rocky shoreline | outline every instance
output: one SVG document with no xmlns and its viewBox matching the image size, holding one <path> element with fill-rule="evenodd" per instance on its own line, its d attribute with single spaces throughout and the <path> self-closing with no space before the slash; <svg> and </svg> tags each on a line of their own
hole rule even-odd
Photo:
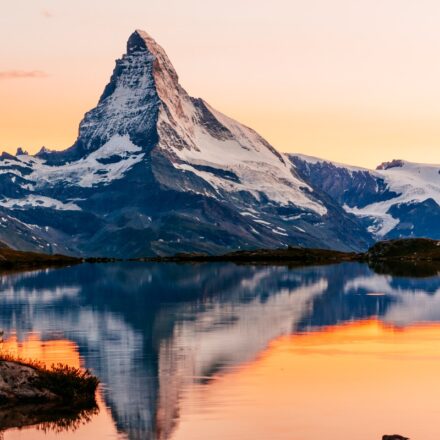
<svg viewBox="0 0 440 440">
<path fill-rule="evenodd" d="M 28 270 L 52 267 L 60 267 L 74 264 L 78 264 L 82 262 L 82 259 L 58 254 L 51 255 L 40 253 L 22 251 L 14 250 L 0 243 L 0 270 L 8 271 L 19 270 Z"/>
<path fill-rule="evenodd" d="M 173 256 L 140 258 L 132 261 L 157 262 L 226 262 L 249 263 L 267 263 L 274 264 L 278 263 L 305 264 L 328 264 L 337 263 L 345 261 L 354 261 L 358 258 L 358 254 L 342 252 L 324 249 L 320 249 L 298 248 L 289 246 L 288 248 L 280 249 L 268 249 L 246 250 L 233 252 L 221 255 L 210 255 L 194 253 L 195 254 L 187 253 L 177 254 Z"/>
<path fill-rule="evenodd" d="M 0 355 L 0 407 L 4 405 L 38 403 L 49 403 L 68 404 L 70 407 L 96 403 L 94 394 L 100 381 L 87 370 L 82 370 L 64 365 L 58 365 L 48 368 L 36 362 L 17 359 L 6 355 Z"/>
<path fill-rule="evenodd" d="M 222 262 L 282 264 L 306 265 L 313 264 L 329 264 L 347 262 L 365 262 L 371 264 L 387 262 L 394 263 L 399 262 L 414 263 L 429 262 L 433 263 L 440 262 L 440 241 L 428 239 L 398 239 L 378 242 L 365 253 L 343 252 L 333 250 L 304 248 L 291 246 L 281 249 L 263 249 L 238 251 L 219 255 L 211 255 L 196 253 L 183 253 L 172 256 L 159 257 L 148 257 L 130 260 L 133 261 L 156 262 Z"/>
<path fill-rule="evenodd" d="M 344 252 L 326 249 L 316 249 L 290 246 L 282 249 L 266 249 L 242 250 L 219 255 L 213 255 L 198 253 L 180 253 L 170 256 L 156 256 L 126 259 L 120 259 L 109 257 L 98 257 L 80 258 L 61 255 L 51 255 L 13 250 L 9 248 L 0 246 L 0 270 L 8 271 L 17 270 L 29 270 L 42 268 L 61 267 L 76 264 L 88 263 L 92 264 L 125 261 L 173 263 L 234 262 L 240 264 L 286 264 L 294 266 L 320 264 L 335 264 L 345 262 L 365 262 L 374 266 L 381 266 L 389 264 L 429 264 L 436 267 L 440 264 L 440 241 L 428 239 L 401 239 L 377 242 L 366 253 Z"/>
<path fill-rule="evenodd" d="M 49 368 L 34 361 L 26 361 L 3 354 L 0 358 L 0 432 L 12 428 L 22 428 L 27 426 L 40 425 L 47 431 L 52 429 L 58 431 L 74 429 L 99 411 L 96 401 L 96 391 L 100 381 L 87 370 L 83 370 L 59 364 Z"/>
</svg>

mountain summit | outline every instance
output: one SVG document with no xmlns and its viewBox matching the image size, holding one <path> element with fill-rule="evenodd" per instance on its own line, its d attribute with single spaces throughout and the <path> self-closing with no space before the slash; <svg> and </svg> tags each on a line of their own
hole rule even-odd
<svg viewBox="0 0 440 440">
<path fill-rule="evenodd" d="M 80 123 L 78 138 L 72 147 L 63 151 L 42 150 L 35 157 L 22 152 L 16 156 L 4 156 L 0 163 L 0 240 L 15 248 L 82 255 L 100 255 L 130 257 L 191 251 L 217 253 L 243 248 L 278 247 L 292 245 L 334 248 L 344 250 L 366 249 L 372 238 L 357 217 L 347 212 L 323 191 L 315 189 L 300 176 L 288 156 L 281 154 L 257 133 L 215 110 L 202 99 L 190 97 L 180 84 L 177 74 L 166 53 L 147 33 L 137 30 L 128 38 L 126 53 L 116 63 L 115 69 L 95 108 L 88 112 Z"/>
</svg>

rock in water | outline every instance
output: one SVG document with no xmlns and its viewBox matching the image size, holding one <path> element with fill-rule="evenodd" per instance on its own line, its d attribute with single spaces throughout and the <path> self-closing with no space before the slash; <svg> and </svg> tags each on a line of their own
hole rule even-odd
<svg viewBox="0 0 440 440">
<path fill-rule="evenodd" d="M 63 406 L 67 404 L 71 407 L 96 404 L 95 395 L 99 380 L 89 372 L 63 365 L 54 366 L 49 369 L 39 364 L 27 363 L 20 360 L 12 360 L 7 356 L 0 359 L 0 405 L 17 405 L 29 403 L 58 403 Z"/>
<path fill-rule="evenodd" d="M 17 403 L 29 401 L 56 401 L 58 398 L 56 394 L 44 387 L 39 388 L 37 384 L 39 377 L 39 373 L 35 368 L 14 362 L 0 361 L 0 403 Z"/>
<path fill-rule="evenodd" d="M 382 440 L 409 440 L 409 438 L 400 435 L 394 434 L 392 435 L 383 435 Z"/>
</svg>

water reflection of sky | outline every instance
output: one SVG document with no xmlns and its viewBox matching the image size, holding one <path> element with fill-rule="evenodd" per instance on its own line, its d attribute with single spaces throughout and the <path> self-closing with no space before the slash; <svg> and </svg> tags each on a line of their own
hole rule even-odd
<svg viewBox="0 0 440 440">
<path fill-rule="evenodd" d="M 39 359 L 61 359 L 72 364 L 79 363 L 93 370 L 102 380 L 102 411 L 86 426 L 73 433 L 57 435 L 64 438 L 89 438 L 82 430 L 97 432 L 96 438 L 117 438 L 118 434 L 133 439 L 236 438 L 315 439 L 322 435 L 330 439 L 354 435 L 355 419 L 362 428 L 361 413 L 375 421 L 355 438 L 380 438 L 388 423 L 399 432 L 398 420 L 424 439 L 434 438 L 432 432 L 421 432 L 414 420 L 416 413 L 420 424 L 421 403 L 426 417 L 432 416 L 430 398 L 438 384 L 433 372 L 440 366 L 436 351 L 440 346 L 440 328 L 435 323 L 440 320 L 440 277 L 410 278 L 376 274 L 365 265 L 355 264 L 301 268 L 236 266 L 232 264 L 178 265 L 121 263 L 104 265 L 84 265 L 63 269 L 2 276 L 0 280 L 0 325 L 9 348 Z M 5 438 L 37 438 L 34 430 L 26 430 L 17 437 L 15 431 L 6 431 Z M 404 391 L 419 394 L 417 402 L 396 397 Z M 417 368 L 432 381 L 431 389 L 420 383 Z M 408 412 L 415 404 L 420 405 L 411 418 Z M 378 419 L 370 410 L 375 405 L 381 415 Z M 396 393 L 394 406 L 390 405 L 391 393 Z"/>
</svg>

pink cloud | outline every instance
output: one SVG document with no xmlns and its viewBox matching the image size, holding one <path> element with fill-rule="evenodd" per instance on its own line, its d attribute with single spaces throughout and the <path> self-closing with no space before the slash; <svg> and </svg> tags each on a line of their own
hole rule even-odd
<svg viewBox="0 0 440 440">
<path fill-rule="evenodd" d="M 9 71 L 0 71 L 0 80 L 16 79 L 37 78 L 45 78 L 49 75 L 46 72 L 37 70 L 29 71 L 15 70 L 11 70 Z"/>
</svg>

